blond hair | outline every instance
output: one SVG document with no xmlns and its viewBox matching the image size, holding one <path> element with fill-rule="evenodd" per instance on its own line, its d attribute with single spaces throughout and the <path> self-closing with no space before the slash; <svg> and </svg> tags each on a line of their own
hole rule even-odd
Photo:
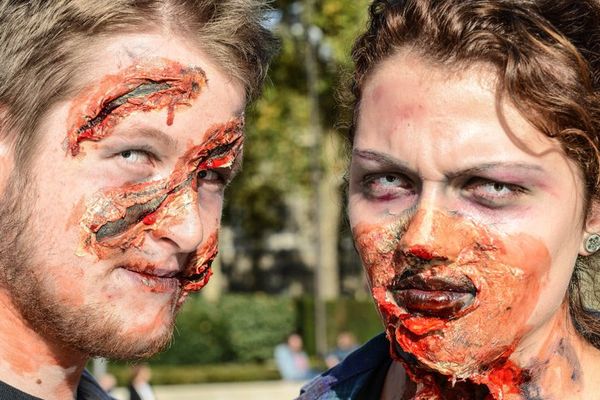
<svg viewBox="0 0 600 400">
<path fill-rule="evenodd" d="M 271 58 L 276 48 L 276 40 L 264 25 L 267 8 L 264 0 L 31 0 L 0 0 L 0 112 L 0 139 L 9 139 L 15 145 L 17 163 L 25 166 L 36 144 L 35 131 L 42 117 L 51 106 L 73 94 L 75 87 L 74 79 L 86 66 L 85 51 L 95 39 L 117 34 L 145 31 L 166 31 L 190 39 L 228 75 L 243 84 L 249 101 L 259 94 Z"/>
</svg>

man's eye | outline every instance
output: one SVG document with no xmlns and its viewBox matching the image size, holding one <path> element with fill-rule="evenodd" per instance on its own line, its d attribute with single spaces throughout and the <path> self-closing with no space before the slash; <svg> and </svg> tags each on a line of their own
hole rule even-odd
<svg viewBox="0 0 600 400">
<path fill-rule="evenodd" d="M 128 163 L 135 164 L 146 164 L 151 163 L 152 159 L 151 154 L 146 151 L 142 150 L 138 150 L 130 149 L 132 150 L 127 150 L 120 152 L 118 156 L 123 160 Z"/>
<path fill-rule="evenodd" d="M 220 174 L 214 170 L 200 170 L 198 173 L 198 179 L 203 182 L 219 183 L 223 183 L 225 181 L 224 180 L 221 174 Z"/>
</svg>

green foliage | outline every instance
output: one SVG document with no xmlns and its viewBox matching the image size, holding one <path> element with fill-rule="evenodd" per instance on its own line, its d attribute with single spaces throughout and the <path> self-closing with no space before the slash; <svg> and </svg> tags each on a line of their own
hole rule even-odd
<svg viewBox="0 0 600 400">
<path fill-rule="evenodd" d="M 235 363 L 219 364 L 197 365 L 163 365 L 152 363 L 151 367 L 152 371 L 152 384 L 159 385 L 208 383 L 225 382 L 261 381 L 281 379 L 274 363 L 265 363 L 241 364 Z M 109 364 L 108 371 L 117 377 L 118 385 L 123 386 L 127 385 L 131 375 L 131 371 L 129 365 L 117 364 Z"/>
<path fill-rule="evenodd" d="M 227 326 L 218 308 L 204 299 L 200 296 L 192 296 L 184 305 L 177 319 L 176 328 L 173 341 L 167 350 L 154 358 L 155 363 L 172 364 L 204 364 L 221 362 L 233 359 L 233 352 L 228 339 Z"/>
<path fill-rule="evenodd" d="M 252 297 L 241 295 L 231 295 L 224 298 L 220 306 L 220 311 L 227 319 L 230 344 L 236 360 L 241 362 L 262 361 L 272 358 L 274 346 L 283 341 L 287 334 L 293 330 L 295 320 L 294 309 L 291 299 L 274 297 L 263 295 L 256 295 Z"/>
<path fill-rule="evenodd" d="M 330 349 L 335 347 L 337 335 L 343 331 L 348 331 L 353 333 L 356 337 L 359 343 L 364 343 L 376 335 L 383 331 L 382 323 L 376 310 L 371 300 L 358 300 L 347 298 L 341 298 L 334 301 L 327 302 L 326 306 L 327 314 L 327 344 Z M 298 300 L 297 307 L 298 319 L 307 352 L 316 354 L 314 317 L 315 311 L 314 301 L 311 297 L 306 297 Z"/>
<path fill-rule="evenodd" d="M 272 358 L 274 347 L 283 340 L 288 333 L 294 330 L 295 317 L 292 299 L 259 295 L 226 295 L 217 303 L 208 302 L 200 296 L 194 296 L 185 304 L 177 320 L 175 337 L 170 347 L 153 359 L 153 364 L 205 364 L 230 361 L 245 362 L 261 362 Z"/>
<path fill-rule="evenodd" d="M 228 200 L 224 222 L 241 228 L 244 233 L 244 240 L 259 242 L 267 233 L 283 230 L 286 217 L 285 195 L 305 195 L 314 189 L 311 181 L 313 142 L 310 124 L 311 108 L 308 92 L 305 62 L 307 47 L 305 33 L 294 35 L 294 26 L 301 25 L 318 27 L 324 34 L 318 47 L 331 49 L 328 56 L 317 57 L 318 92 L 322 131 L 326 134 L 332 134 L 340 113 L 334 94 L 342 84 L 340 72 L 350 68 L 350 48 L 355 37 L 365 24 L 369 0 L 321 0 L 315 2 L 315 8 L 310 19 L 302 9 L 303 1 L 277 0 L 272 5 L 281 11 L 281 21 L 275 28 L 275 33 L 281 38 L 281 52 L 274 61 L 269 74 L 270 82 L 265 89 L 263 96 L 254 104 L 247 117 L 244 169 L 231 186 L 227 194 Z M 324 160 L 331 163 L 336 160 Z"/>
</svg>

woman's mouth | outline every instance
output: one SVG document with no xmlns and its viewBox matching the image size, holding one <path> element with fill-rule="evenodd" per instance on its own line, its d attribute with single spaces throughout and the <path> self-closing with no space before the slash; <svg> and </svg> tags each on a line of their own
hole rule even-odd
<svg viewBox="0 0 600 400">
<path fill-rule="evenodd" d="M 394 278 L 388 289 L 398 305 L 404 308 L 411 314 L 444 319 L 449 319 L 455 317 L 472 304 L 476 298 L 477 291 L 472 281 L 465 276 L 443 277 L 432 275 L 428 271 L 415 274 L 403 274 Z"/>
</svg>

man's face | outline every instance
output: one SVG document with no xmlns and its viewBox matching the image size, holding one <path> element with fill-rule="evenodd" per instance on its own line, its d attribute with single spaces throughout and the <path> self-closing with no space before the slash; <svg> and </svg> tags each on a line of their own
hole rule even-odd
<svg viewBox="0 0 600 400">
<path fill-rule="evenodd" d="M 93 51 L 94 56 L 84 76 L 76 77 L 81 89 L 77 95 L 52 107 L 44 117 L 39 129 L 40 145 L 22 193 L 4 194 L 21 200 L 12 212 L 24 232 L 12 254 L 27 255 L 10 268 L 14 277 L 11 294 L 33 326 L 85 354 L 122 358 L 145 356 L 155 352 L 170 340 L 175 313 L 190 291 L 199 290 L 210 278 L 210 263 L 215 255 L 224 189 L 241 161 L 244 97 L 243 87 L 228 78 L 200 51 L 183 40 L 156 35 L 122 35 L 103 43 Z"/>
<path fill-rule="evenodd" d="M 553 321 L 564 299 L 583 235 L 583 185 L 576 166 L 567 158 L 558 143 L 549 139 L 531 125 L 509 104 L 499 104 L 494 88 L 494 74 L 483 66 L 461 74 L 430 64 L 408 53 L 401 53 L 382 63 L 366 84 L 363 94 L 350 171 L 349 215 L 354 237 L 376 301 L 391 340 L 426 366 L 458 378 L 468 377 L 512 354 L 525 360 L 534 356 L 554 326 Z"/>
</svg>

